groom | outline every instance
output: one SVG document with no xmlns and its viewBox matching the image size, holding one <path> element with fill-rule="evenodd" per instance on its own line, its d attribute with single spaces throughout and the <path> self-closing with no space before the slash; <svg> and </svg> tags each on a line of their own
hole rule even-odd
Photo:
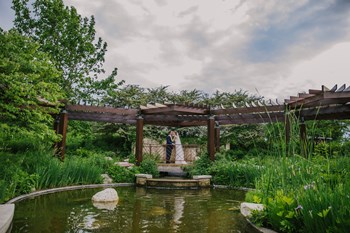
<svg viewBox="0 0 350 233">
<path fill-rule="evenodd" d="M 170 163 L 170 161 L 172 150 L 174 146 L 173 143 L 174 145 L 174 136 L 175 136 L 173 131 L 170 131 L 166 138 L 166 163 Z"/>
</svg>

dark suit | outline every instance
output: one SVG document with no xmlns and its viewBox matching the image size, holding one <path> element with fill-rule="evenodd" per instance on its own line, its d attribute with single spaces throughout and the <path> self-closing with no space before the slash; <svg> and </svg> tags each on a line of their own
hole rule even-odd
<svg viewBox="0 0 350 233">
<path fill-rule="evenodd" d="M 166 138 L 166 160 L 167 162 L 171 160 L 170 159 L 173 147 L 173 143 L 172 139 L 170 135 L 169 134 Z"/>
</svg>

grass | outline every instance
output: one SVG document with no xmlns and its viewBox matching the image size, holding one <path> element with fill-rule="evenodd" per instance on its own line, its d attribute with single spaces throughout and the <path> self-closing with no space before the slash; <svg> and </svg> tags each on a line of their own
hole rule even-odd
<svg viewBox="0 0 350 233">
<path fill-rule="evenodd" d="M 83 158 L 75 156 L 67 157 L 64 162 L 52 156 L 53 152 L 50 150 L 40 150 L 33 152 L 35 151 L 18 152 L 14 154 L 7 152 L 0 152 L 0 167 L 1 171 L 0 178 L 0 202 L 3 202 L 15 196 L 31 192 L 35 190 L 79 184 L 102 183 L 101 175 L 110 165 L 110 161 L 105 160 L 104 156 L 95 155 L 87 158 Z"/>
</svg>

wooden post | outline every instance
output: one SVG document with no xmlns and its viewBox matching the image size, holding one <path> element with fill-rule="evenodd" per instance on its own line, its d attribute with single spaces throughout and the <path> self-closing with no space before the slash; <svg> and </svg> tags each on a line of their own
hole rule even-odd
<svg viewBox="0 0 350 233">
<path fill-rule="evenodd" d="M 68 122 L 68 114 L 66 110 L 62 110 L 60 114 L 58 126 L 58 134 L 60 134 L 62 135 L 62 139 L 61 140 L 57 145 L 57 155 L 59 155 L 62 161 L 64 160 L 66 143 L 66 137 Z"/>
<path fill-rule="evenodd" d="M 56 136 L 59 132 L 59 129 L 60 115 L 53 115 L 54 119 L 53 129 L 54 129 Z M 53 148 L 55 152 L 54 151 L 54 156 L 58 155 L 58 147 L 59 142 L 55 142 L 53 146 Z"/>
<path fill-rule="evenodd" d="M 208 153 L 211 160 L 214 161 L 215 159 L 215 132 L 214 127 L 215 123 L 214 118 L 212 115 L 208 120 Z"/>
<path fill-rule="evenodd" d="M 216 121 L 215 124 L 215 152 L 219 152 L 220 150 L 220 129 L 219 122 Z"/>
<path fill-rule="evenodd" d="M 307 141 L 306 130 L 306 126 L 304 121 L 304 117 L 301 117 L 300 128 L 300 135 L 301 151 L 302 154 L 305 158 L 307 155 Z"/>
<path fill-rule="evenodd" d="M 290 119 L 289 112 L 285 112 L 284 115 L 285 113 L 285 145 L 286 153 L 287 157 L 289 155 L 290 139 L 290 135 L 291 131 L 290 133 L 291 128 L 290 123 Z"/>
<path fill-rule="evenodd" d="M 137 119 L 136 124 L 136 155 L 135 153 L 136 159 L 136 163 L 138 166 L 140 165 L 142 161 L 143 147 L 143 130 L 144 120 L 140 115 Z"/>
</svg>

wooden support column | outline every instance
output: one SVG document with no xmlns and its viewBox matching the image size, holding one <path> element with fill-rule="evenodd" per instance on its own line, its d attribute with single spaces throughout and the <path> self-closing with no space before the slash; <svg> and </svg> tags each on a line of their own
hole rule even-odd
<svg viewBox="0 0 350 233">
<path fill-rule="evenodd" d="M 300 126 L 300 135 L 301 151 L 302 154 L 305 158 L 307 155 L 307 141 L 306 126 L 304 121 L 304 117 L 301 117 Z"/>
<path fill-rule="evenodd" d="M 62 137 L 61 141 L 59 143 L 58 141 L 56 154 L 57 155 L 61 158 L 62 162 L 64 160 L 66 143 L 66 137 L 68 122 L 68 114 L 66 110 L 62 110 L 59 116 L 58 129 L 57 133 L 61 135 Z"/>
<path fill-rule="evenodd" d="M 289 112 L 285 112 L 284 115 L 285 113 L 285 148 L 286 152 L 285 150 L 287 156 L 289 155 L 290 139 L 291 127 L 290 123 L 290 119 Z"/>
<path fill-rule="evenodd" d="M 144 120 L 140 115 L 137 119 L 136 124 L 136 154 L 135 152 L 136 160 L 136 164 L 139 166 L 142 161 L 143 143 L 143 130 Z"/>
<path fill-rule="evenodd" d="M 208 120 L 208 153 L 211 160 L 214 161 L 215 159 L 215 131 L 214 127 L 215 123 L 214 118 L 212 115 Z"/>
<path fill-rule="evenodd" d="M 215 152 L 219 152 L 220 150 L 220 129 L 219 122 L 215 122 Z"/>
<path fill-rule="evenodd" d="M 56 135 L 59 134 L 59 129 L 60 115 L 53 115 L 54 121 L 53 128 L 55 132 Z M 55 152 L 54 151 L 54 156 L 58 155 L 58 147 L 59 142 L 55 142 L 53 146 L 53 148 Z"/>
</svg>

